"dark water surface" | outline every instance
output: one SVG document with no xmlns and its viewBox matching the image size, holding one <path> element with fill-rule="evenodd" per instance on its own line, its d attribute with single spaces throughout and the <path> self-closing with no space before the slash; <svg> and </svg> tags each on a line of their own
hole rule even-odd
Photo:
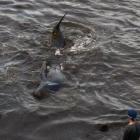
<svg viewBox="0 0 140 140">
<path fill-rule="evenodd" d="M 0 140 L 117 140 L 121 138 L 125 121 L 127 120 L 126 111 L 128 107 L 133 107 L 139 110 L 140 102 L 140 40 L 140 0 L 64 0 L 0 0 Z M 78 84 L 78 86 L 74 86 L 70 88 L 64 88 L 57 93 L 50 96 L 42 100 L 37 100 L 32 97 L 31 92 L 37 88 L 40 77 L 40 69 L 43 61 L 47 58 L 51 56 L 50 43 L 51 32 L 54 26 L 60 18 L 66 12 L 68 13 L 61 26 L 66 38 L 70 42 L 66 42 L 69 47 L 66 51 L 64 59 L 69 65 L 74 64 L 79 68 L 75 71 L 69 68 L 67 70 L 69 81 L 74 85 Z M 100 131 L 103 124 L 107 124 L 109 128 L 107 132 Z"/>
</svg>

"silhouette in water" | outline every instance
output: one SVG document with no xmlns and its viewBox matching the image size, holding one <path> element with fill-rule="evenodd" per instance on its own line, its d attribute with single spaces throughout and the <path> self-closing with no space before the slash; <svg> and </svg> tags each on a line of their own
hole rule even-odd
<svg viewBox="0 0 140 140">
<path fill-rule="evenodd" d="M 61 26 L 62 21 L 64 18 L 66 14 L 64 14 L 64 15 L 53 29 L 51 43 L 51 47 L 56 48 L 58 51 L 59 49 L 59 53 L 60 53 L 60 49 L 64 48 L 65 42 L 64 36 L 60 29 L 60 24 Z"/>
</svg>

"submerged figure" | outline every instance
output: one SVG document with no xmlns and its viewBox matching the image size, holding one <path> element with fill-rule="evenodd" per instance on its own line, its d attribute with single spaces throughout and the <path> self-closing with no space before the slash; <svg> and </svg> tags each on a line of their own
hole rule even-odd
<svg viewBox="0 0 140 140">
<path fill-rule="evenodd" d="M 126 128 L 125 129 L 123 137 L 123 140 L 139 140 L 140 136 L 140 126 L 137 122 L 136 120 L 137 116 L 137 112 L 133 109 L 129 109 L 128 111 L 128 115 L 129 119 L 128 120 L 128 124 Z"/>
<path fill-rule="evenodd" d="M 58 48 L 56 49 L 59 50 L 59 54 L 60 53 L 60 49 L 63 48 L 64 48 L 65 42 L 65 40 L 63 34 L 60 29 L 60 24 L 61 26 L 62 21 L 64 18 L 66 14 L 64 14 L 64 15 L 53 29 L 52 36 L 52 38 L 51 43 L 52 41 L 51 46 L 52 47 Z"/>
<path fill-rule="evenodd" d="M 62 71 L 62 67 L 59 65 L 53 65 L 53 66 L 49 63 L 44 62 L 42 66 L 41 75 L 41 82 L 39 86 L 36 90 L 37 91 L 33 92 L 33 96 L 40 99 L 48 95 L 50 94 L 48 93 L 53 93 L 57 92 L 60 88 L 64 86 L 65 84 L 66 79 L 65 76 Z"/>
</svg>

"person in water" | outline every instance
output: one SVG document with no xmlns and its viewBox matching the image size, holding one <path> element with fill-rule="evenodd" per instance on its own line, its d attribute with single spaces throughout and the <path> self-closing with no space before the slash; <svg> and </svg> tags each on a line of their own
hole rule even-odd
<svg viewBox="0 0 140 140">
<path fill-rule="evenodd" d="M 136 120 L 138 114 L 136 110 L 132 109 L 129 109 L 128 112 L 128 124 L 126 128 L 125 129 L 123 137 L 123 140 L 139 140 L 140 136 L 140 126 Z"/>
</svg>

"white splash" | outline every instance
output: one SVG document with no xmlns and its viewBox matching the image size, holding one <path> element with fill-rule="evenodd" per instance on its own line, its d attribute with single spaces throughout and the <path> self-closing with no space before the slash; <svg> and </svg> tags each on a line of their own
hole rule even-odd
<svg viewBox="0 0 140 140">
<path fill-rule="evenodd" d="M 58 56 L 62 55 L 60 51 L 60 49 L 58 49 L 55 51 L 55 55 Z"/>
<path fill-rule="evenodd" d="M 74 47 L 73 45 L 70 49 L 70 52 L 83 51 L 91 49 L 92 48 L 88 48 L 88 45 L 92 42 L 94 41 L 95 42 L 93 39 L 91 34 L 86 36 L 85 37 L 76 39 L 74 43 Z"/>
</svg>

